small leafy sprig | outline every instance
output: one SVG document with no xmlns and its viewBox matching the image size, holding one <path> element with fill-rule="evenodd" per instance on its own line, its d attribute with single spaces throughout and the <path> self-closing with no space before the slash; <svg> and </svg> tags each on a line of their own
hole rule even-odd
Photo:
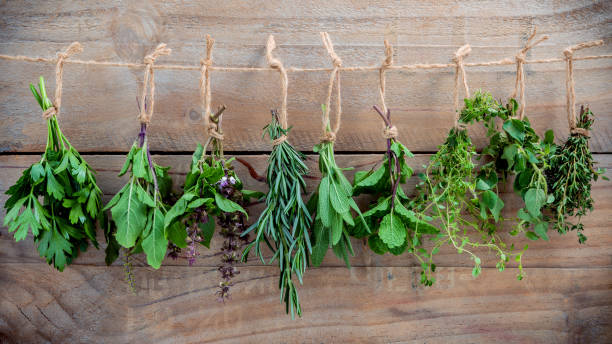
<svg viewBox="0 0 612 344">
<path fill-rule="evenodd" d="M 172 182 L 168 173 L 169 167 L 161 167 L 153 162 L 149 151 L 148 140 L 146 135 L 147 123 L 141 123 L 141 129 L 139 134 L 128 154 L 125 162 L 119 174 L 121 176 L 129 172 L 129 180 L 121 190 L 107 203 L 104 210 L 110 210 L 111 218 L 107 226 L 105 235 L 112 249 L 106 253 L 112 258 L 107 259 L 107 264 L 112 263 L 113 259 L 117 257 L 119 247 L 125 247 L 127 256 L 142 252 L 146 254 L 147 263 L 155 269 L 159 268 L 165 256 L 169 238 L 175 245 L 182 245 L 185 237 L 184 228 L 176 226 L 166 231 L 164 221 L 168 207 L 164 200 L 170 196 Z"/>
<path fill-rule="evenodd" d="M 305 156 L 294 148 L 288 141 L 284 141 L 274 146 L 268 160 L 268 165 L 266 173 L 266 182 L 269 188 L 266 198 L 266 207 L 258 219 L 245 233 L 252 231 L 256 234 L 255 240 L 244 249 L 244 261 L 253 247 L 257 256 L 265 263 L 261 247 L 262 242 L 266 242 L 274 254 L 270 263 L 277 259 L 280 270 L 279 285 L 281 301 L 286 303 L 286 310 L 293 318 L 296 312 L 300 317 L 302 313 L 294 276 L 302 285 L 304 275 L 312 249 L 308 232 L 311 222 L 311 216 L 302 199 L 302 192 L 307 188 L 303 177 L 308 173 L 308 168 L 304 162 Z M 264 129 L 264 137 L 266 133 L 273 142 L 288 134 L 291 128 L 283 129 L 280 124 L 276 111 L 272 111 L 272 120 Z"/>
<path fill-rule="evenodd" d="M 362 214 L 372 233 L 366 230 L 366 226 L 359 221 L 350 233 L 357 238 L 368 237 L 368 245 L 376 254 L 383 254 L 389 252 L 395 255 L 400 255 L 407 249 L 412 232 L 419 236 L 424 233 L 433 234 L 438 234 L 438 229 L 418 217 L 413 211 L 408 209 L 404 204 L 408 204 L 409 199 L 404 192 L 402 186 L 413 175 L 413 169 L 406 163 L 406 158 L 414 157 L 412 153 L 394 137 L 388 137 L 387 142 L 387 150 L 379 168 L 366 171 L 360 171 L 355 174 L 353 185 L 353 195 L 368 194 L 375 196 L 376 200 L 369 204 L 369 210 Z M 385 115 L 378 107 L 374 106 L 375 111 L 379 114 L 385 123 L 387 130 L 393 128 L 389 109 Z"/>
<path fill-rule="evenodd" d="M 86 251 L 90 241 L 97 249 L 96 232 L 96 222 L 101 206 L 101 190 L 97 185 L 93 170 L 63 134 L 55 114 L 47 119 L 48 133 L 45 151 L 40 160 L 25 170 L 15 185 L 11 186 L 6 193 L 9 197 L 4 206 L 8 210 L 3 222 L 10 232 L 14 232 L 16 242 L 25 239 L 29 231 L 31 231 L 41 257 L 45 258 L 48 263 L 61 271 L 76 258 L 80 251 Z M 41 109 L 45 111 L 53 106 L 46 93 L 44 79 L 40 77 L 39 90 L 30 83 L 30 88 Z"/>
<path fill-rule="evenodd" d="M 354 253 L 350 240 L 350 228 L 356 226 L 350 210 L 353 209 L 368 232 L 371 231 L 365 221 L 362 214 L 352 196 L 352 185 L 345 177 L 343 171 L 351 168 L 341 168 L 337 166 L 334 155 L 334 141 L 325 141 L 314 146 L 314 152 L 319 154 L 319 167 L 322 177 L 316 191 L 309 200 L 308 205 L 309 211 L 315 214 L 313 230 L 313 243 L 311 259 L 314 266 L 320 266 L 330 246 L 338 258 L 344 261 L 350 269 L 349 254 L 353 257 Z M 325 106 L 323 105 L 322 109 L 325 114 Z M 329 130 L 329 121 L 326 128 Z"/>
<path fill-rule="evenodd" d="M 421 181 L 417 186 L 417 195 L 413 207 L 417 215 L 426 220 L 434 221 L 440 225 L 439 233 L 424 233 L 432 243 L 432 247 L 428 252 L 422 245 L 425 239 L 417 231 L 412 238 L 410 250 L 422 265 L 421 283 L 430 287 L 435 281 L 434 274 L 436 267 L 433 258 L 444 244 L 449 244 L 460 253 L 468 253 L 474 264 L 472 275 L 477 278 L 481 271 L 481 260 L 476 250 L 482 248 L 492 251 L 496 254 L 498 270 L 503 271 L 512 254 L 513 246 L 509 247 L 502 241 L 495 228 L 502 220 L 500 212 L 504 205 L 497 192 L 497 177 L 486 174 L 477 174 L 473 159 L 476 155 L 475 147 L 469 137 L 465 128 L 460 127 L 451 129 L 446 140 L 431 158 L 425 172 L 419 175 Z M 519 264 L 519 278 L 522 278 L 521 252 L 513 256 Z"/>
<path fill-rule="evenodd" d="M 243 184 L 236 174 L 232 163 L 235 158 L 225 159 L 223 152 L 223 143 L 221 139 L 211 135 L 203 147 L 199 142 L 193 154 L 190 170 L 183 185 L 183 194 L 174 204 L 165 218 L 165 228 L 169 229 L 175 226 L 186 229 L 188 243 L 187 248 L 187 257 L 190 265 L 194 264 L 197 254 L 196 244 L 198 243 L 208 248 L 215 231 L 215 216 L 221 228 L 220 233 L 224 238 L 224 242 L 221 248 L 221 260 L 218 270 L 222 279 L 219 285 L 218 293 L 220 301 L 224 301 L 229 298 L 232 284 L 232 278 L 240 272 L 235 266 L 240 260 L 242 246 L 248 241 L 248 237 L 240 237 L 245 228 L 245 220 L 248 212 L 242 207 L 253 197 L 258 198 L 263 194 L 243 189 Z M 206 114 L 220 131 L 219 123 L 226 106 L 222 106 L 213 114 Z M 172 252 L 175 256 L 186 246 L 172 245 Z M 210 146 L 210 154 L 206 154 Z"/>
<path fill-rule="evenodd" d="M 603 175 L 605 169 L 595 169 L 593 157 L 589 147 L 589 136 L 579 133 L 572 133 L 563 146 L 558 148 L 550 161 L 550 167 L 546 172 L 549 190 L 554 197 L 554 201 L 546 206 L 552 211 L 554 219 L 554 228 L 562 234 L 576 229 L 579 242 L 584 243 L 588 238 L 582 233 L 584 227 L 581 221 L 582 216 L 593 210 L 593 200 L 591 194 L 592 183 L 601 176 L 605 180 L 610 180 Z M 582 105 L 576 126 L 588 133 L 594 121 L 592 111 Z M 577 216 L 576 223 L 570 222 L 569 217 Z"/>
<path fill-rule="evenodd" d="M 517 211 L 518 222 L 515 230 L 510 233 L 514 235 L 520 232 L 525 232 L 526 237 L 533 240 L 543 239 L 548 240 L 547 232 L 549 225 L 548 220 L 542 212 L 546 205 L 553 202 L 554 196 L 549 193 L 545 172 L 548 167 L 550 159 L 555 151 L 553 130 L 548 130 L 543 141 L 538 137 L 527 118 L 522 119 L 514 118 L 518 108 L 518 103 L 513 99 L 505 106 L 493 99 L 490 94 L 479 91 L 471 98 L 465 100 L 465 107 L 461 114 L 461 121 L 465 123 L 482 122 L 487 130 L 489 145 L 483 149 L 483 155 L 490 157 L 492 161 L 482 166 L 480 173 L 493 179 L 498 170 L 504 180 L 511 175 L 515 176 L 513 187 L 515 192 L 523 199 L 525 206 Z M 498 130 L 496 123 L 497 117 L 503 121 L 502 129 Z"/>
</svg>

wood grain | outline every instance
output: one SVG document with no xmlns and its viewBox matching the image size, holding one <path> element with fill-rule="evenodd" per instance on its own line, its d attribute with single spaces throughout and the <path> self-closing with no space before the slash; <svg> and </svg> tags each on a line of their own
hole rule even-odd
<svg viewBox="0 0 612 344">
<path fill-rule="evenodd" d="M 216 270 L 203 267 L 164 267 L 159 271 L 136 268 L 137 295 L 132 295 L 121 281 L 123 274 L 121 267 L 74 267 L 59 273 L 41 264 L 15 264 L 1 263 L 0 283 L 0 334 L 18 343 L 53 342 L 173 343 L 177 342 L 218 343 L 280 343 L 289 342 L 312 343 L 328 342 L 407 343 L 489 342 L 501 340 L 505 343 L 608 343 L 612 338 L 612 270 L 608 268 L 576 269 L 528 269 L 528 280 L 517 281 L 511 273 L 500 273 L 488 268 L 474 281 L 469 268 L 441 268 L 437 274 L 441 283 L 429 289 L 419 286 L 417 270 L 409 267 L 360 267 L 349 270 L 334 268 L 313 269 L 300 290 L 304 317 L 293 322 L 279 305 L 276 268 L 262 267 L 244 267 L 233 290 L 232 300 L 224 304 L 215 302 Z"/>
<path fill-rule="evenodd" d="M 234 2 L 220 4 L 208 1 L 189 5 L 176 1 L 160 3 L 132 2 L 128 6 L 113 2 L 62 4 L 62 14 L 56 12 L 57 2 L 51 1 L 39 6 L 0 5 L 1 53 L 50 56 L 74 40 L 81 41 L 86 49 L 80 58 L 104 61 L 140 61 L 157 42 L 164 41 L 174 52 L 158 62 L 196 65 L 204 53 L 205 33 L 217 39 L 213 55 L 215 64 L 226 66 L 266 66 L 263 45 L 268 34 L 276 34 L 279 46 L 278 55 L 286 66 L 307 67 L 330 67 L 331 63 L 319 40 L 318 31 L 328 31 L 345 66 L 380 64 L 383 54 L 383 38 L 389 39 L 395 47 L 395 63 L 447 63 L 457 47 L 467 42 L 474 47 L 468 61 L 496 60 L 514 56 L 534 26 L 552 38 L 529 52 L 529 58 L 559 57 L 566 46 L 587 40 L 610 39 L 611 4 L 606 1 L 584 3 L 571 1 L 526 5 L 517 0 L 498 3 L 471 1 L 432 1 L 395 3 L 355 1 L 292 5 L 271 1 L 259 4 L 248 10 Z M 126 152 L 138 131 L 136 100 L 143 70 L 67 65 L 64 79 L 64 99 L 61 119 L 64 131 L 80 151 L 101 152 Z M 414 151 L 431 152 L 442 142 L 453 122 L 452 95 L 453 73 L 449 70 L 387 73 L 387 102 L 404 142 Z M 269 121 L 269 110 L 280 103 L 278 72 L 212 72 L 213 105 L 228 105 L 224 123 L 229 151 L 270 151 L 269 143 L 261 138 L 260 129 Z M 0 60 L 0 152 L 41 152 L 45 141 L 45 126 L 25 84 L 42 74 L 52 80 L 53 66 Z M 188 151 L 206 135 L 200 115 L 197 72 L 159 71 L 157 75 L 157 106 L 150 131 L 152 148 L 157 151 Z M 341 151 L 374 151 L 383 149 L 380 120 L 370 108 L 378 102 L 378 72 L 342 73 L 344 118 L 336 148 Z M 526 65 L 527 114 L 539 132 L 553 127 L 561 139 L 566 136 L 564 65 L 558 63 L 547 65 Z M 609 85 L 612 75 L 612 62 L 608 60 L 576 62 L 577 104 L 589 103 L 597 117 L 592 144 L 594 152 L 609 152 L 612 145 L 612 96 Z M 289 121 L 294 127 L 291 136 L 298 149 L 310 151 L 320 136 L 320 104 L 324 101 L 328 73 L 290 73 Z M 498 98 L 505 98 L 513 91 L 515 74 L 513 66 L 467 68 L 470 88 L 488 90 Z M 612 48 L 607 45 L 579 54 L 611 54 Z M 478 145 L 482 144 L 483 130 L 477 129 Z"/>
</svg>

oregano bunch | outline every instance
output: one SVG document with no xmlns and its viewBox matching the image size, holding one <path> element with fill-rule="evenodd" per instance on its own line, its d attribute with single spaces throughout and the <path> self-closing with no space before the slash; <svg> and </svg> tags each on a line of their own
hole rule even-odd
<svg viewBox="0 0 612 344">
<path fill-rule="evenodd" d="M 367 236 L 370 249 L 377 254 L 382 254 L 389 252 L 395 255 L 400 255 L 405 251 L 411 238 L 411 233 L 416 232 L 419 237 L 422 233 L 437 234 L 437 228 L 420 218 L 403 204 L 409 204 L 409 199 L 404 192 L 402 187 L 414 172 L 405 160 L 414 156 L 396 137 L 386 138 L 387 150 L 379 167 L 368 171 L 358 171 L 355 175 L 353 185 L 353 195 L 368 194 L 377 198 L 369 204 L 369 208 L 363 215 L 365 222 L 372 231 L 371 234 L 361 222 L 357 222 L 351 231 L 352 235 L 359 238 Z M 391 123 L 390 110 L 385 115 L 377 106 L 373 107 L 385 123 L 387 130 L 394 128 Z"/>
<path fill-rule="evenodd" d="M 249 251 L 254 248 L 256 255 L 266 264 L 261 248 L 263 241 L 269 246 L 273 253 L 270 263 L 277 261 L 280 270 L 279 283 L 281 302 L 285 302 L 287 313 L 291 313 L 292 319 L 297 312 L 300 317 L 302 313 L 294 277 L 302 284 L 305 271 L 309 263 L 309 257 L 312 252 L 309 233 L 311 218 L 310 214 L 302 199 L 302 193 L 305 189 L 306 185 L 303 177 L 308 173 L 308 168 L 304 162 L 305 156 L 296 150 L 286 139 L 274 146 L 268 160 L 268 166 L 266 172 L 266 180 L 269 190 L 265 198 L 266 206 L 258 219 L 245 233 L 255 232 L 255 240 L 245 248 L 243 260 L 246 260 Z M 280 124 L 276 111 L 272 111 L 272 120 L 264 129 L 264 137 L 267 133 L 272 143 L 287 136 L 291 128 L 284 129 Z"/>
<path fill-rule="evenodd" d="M 319 154 L 319 167 L 321 178 L 317 190 L 311 197 L 308 203 L 309 209 L 315 215 L 314 219 L 313 234 L 312 262 L 314 266 L 320 266 L 330 246 L 335 255 L 346 263 L 347 267 L 350 267 L 349 254 L 353 257 L 354 253 L 350 240 L 350 228 L 356 226 L 350 209 L 356 212 L 368 232 L 369 228 L 352 196 L 352 185 L 346 178 L 343 171 L 351 169 L 338 167 L 334 155 L 334 142 L 331 140 L 322 142 L 314 146 L 314 152 Z M 329 121 L 326 128 L 329 132 Z M 322 110 L 325 114 L 325 105 Z"/>
<path fill-rule="evenodd" d="M 421 181 L 417 186 L 417 195 L 412 206 L 417 216 L 438 224 L 440 228 L 439 233 L 429 233 L 416 230 L 410 242 L 410 250 L 422 265 L 421 283 L 430 286 L 436 281 L 432 274 L 437 270 L 433 258 L 444 245 L 450 245 L 459 253 L 468 253 L 474 264 L 472 273 L 475 278 L 481 271 L 481 260 L 476 250 L 484 248 L 494 252 L 497 258 L 497 269 L 503 271 L 512 254 L 512 247 L 503 242 L 497 232 L 497 226 L 503 221 L 500 212 L 504 205 L 497 191 L 497 175 L 477 174 L 475 162 L 476 150 L 465 128 L 461 126 L 451 129 L 444 143 L 438 147 L 438 151 L 431 157 L 424 173 L 418 174 Z M 514 255 L 520 270 L 519 278 L 522 278 L 521 252 Z M 432 247 L 428 250 L 422 246 L 426 239 L 432 242 Z"/>
<path fill-rule="evenodd" d="M 169 238 L 175 245 L 184 245 L 184 228 L 176 227 L 166 230 L 164 223 L 168 207 L 165 200 L 170 196 L 172 182 L 168 173 L 169 167 L 162 167 L 154 163 L 151 157 L 146 133 L 147 123 L 141 123 L 141 129 L 128 154 L 119 176 L 128 173 L 129 177 L 128 181 L 105 206 L 104 210 L 110 210 L 111 216 L 106 235 L 111 250 L 107 250 L 107 255 L 113 257 L 107 260 L 107 264 L 112 263 L 113 258 L 117 257 L 119 247 L 125 248 L 128 259 L 130 255 L 142 252 L 146 254 L 147 263 L 157 270 L 160 266 L 166 254 Z"/>
<path fill-rule="evenodd" d="M 554 219 L 554 227 L 559 233 L 563 234 L 569 231 L 576 231 L 580 243 L 584 243 L 588 238 L 582 233 L 584 227 L 581 221 L 582 216 L 593 210 L 593 200 L 591 194 L 592 183 L 602 176 L 603 179 L 608 180 L 603 174 L 605 169 L 595 169 L 593 157 L 589 147 L 589 138 L 588 134 L 594 121 L 592 111 L 582 105 L 576 125 L 583 133 L 574 132 L 562 146 L 558 148 L 550 160 L 550 168 L 545 171 L 548 178 L 548 187 L 555 200 L 547 206 L 552 212 Z M 571 222 L 570 217 L 577 217 L 576 223 Z"/>
<path fill-rule="evenodd" d="M 228 299 L 233 277 L 240 273 L 235 266 L 239 261 L 242 246 L 248 241 L 248 237 L 240 237 L 244 230 L 247 213 L 243 207 L 248 201 L 250 197 L 259 197 L 261 193 L 243 190 L 243 184 L 236 174 L 232 163 L 235 158 L 225 159 L 223 152 L 223 143 L 221 137 L 211 135 L 204 146 L 198 143 L 193 154 L 189 172 L 182 187 L 183 193 L 170 209 L 165 217 L 164 226 L 169 233 L 176 232 L 171 228 L 178 227 L 182 231 L 175 231 L 184 237 L 171 242 L 171 256 L 176 257 L 185 248 L 190 267 L 194 262 L 199 254 L 196 246 L 199 244 L 209 248 L 215 229 L 215 217 L 221 228 L 220 233 L 224 237 L 224 242 L 221 248 L 221 259 L 218 269 L 222 279 L 219 285 L 218 295 L 221 301 Z M 225 107 L 221 106 L 215 114 L 206 114 L 217 127 Z M 210 154 L 207 153 L 210 146 Z"/>
<path fill-rule="evenodd" d="M 516 118 L 518 104 L 513 98 L 504 106 L 487 93 L 478 91 L 473 97 L 465 100 L 465 107 L 461 113 L 461 121 L 465 123 L 482 122 L 485 127 L 489 138 L 489 145 L 483 149 L 482 155 L 490 157 L 492 161 L 483 165 L 480 174 L 492 177 L 499 172 L 504 181 L 509 176 L 515 176 L 513 186 L 514 190 L 523 200 L 525 206 L 517 212 L 518 222 L 515 230 L 510 233 L 514 235 L 522 231 L 531 240 L 548 239 L 547 233 L 549 225 L 548 220 L 542 212 L 546 205 L 553 202 L 554 196 L 549 193 L 545 172 L 548 167 L 550 159 L 555 151 L 553 130 L 547 131 L 542 141 L 531 126 L 528 118 Z M 497 127 L 497 118 L 503 121 L 501 131 Z"/>
<path fill-rule="evenodd" d="M 60 272 L 77 257 L 80 251 L 85 251 L 90 242 L 97 248 L 96 231 L 96 221 L 100 211 L 102 192 L 96 183 L 95 172 L 70 143 L 61 131 L 56 115 L 52 114 L 47 120 L 47 141 L 45 151 L 39 161 L 26 169 L 16 183 L 7 190 L 6 194 L 10 196 L 4 206 L 7 211 L 4 221 L 4 226 L 8 226 L 9 233 L 14 232 L 15 241 L 22 241 L 31 231 L 40 256 Z M 30 89 L 44 113 L 54 106 L 46 94 L 44 79 L 40 77 L 38 90 L 30 83 Z"/>
</svg>

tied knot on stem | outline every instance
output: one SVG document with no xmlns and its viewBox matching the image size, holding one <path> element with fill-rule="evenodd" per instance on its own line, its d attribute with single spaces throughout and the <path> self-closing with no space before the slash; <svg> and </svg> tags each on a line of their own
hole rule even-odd
<svg viewBox="0 0 612 344">
<path fill-rule="evenodd" d="M 215 138 L 219 140 L 223 140 L 224 136 L 221 129 L 220 123 L 222 114 L 226 109 L 226 105 L 221 105 L 216 113 L 210 115 L 207 131 L 208 135 Z"/>
<path fill-rule="evenodd" d="M 340 127 L 342 110 L 341 105 L 341 94 L 340 69 L 342 62 L 334 50 L 333 44 L 329 35 L 326 31 L 320 33 L 323 44 L 327 51 L 332 61 L 333 66 L 334 66 L 330 76 L 326 101 L 323 111 L 323 116 L 322 120 L 323 124 L 323 133 L 321 141 L 324 142 L 336 142 L 336 135 Z M 332 128 L 329 117 L 331 106 L 331 100 L 334 84 L 335 80 L 337 85 L 336 110 L 336 116 L 334 125 Z"/>
<path fill-rule="evenodd" d="M 272 51 L 276 48 L 275 37 L 271 34 L 268 38 L 266 46 L 266 56 L 268 64 L 270 67 L 278 70 L 281 77 L 280 79 L 281 85 L 281 106 L 280 115 L 278 119 L 281 127 L 283 130 L 287 130 L 288 126 L 287 101 L 288 95 L 288 79 L 287 72 L 280 60 L 272 55 Z M 287 136 L 283 134 L 278 138 L 272 141 L 273 146 L 278 145 L 287 140 Z"/>
<path fill-rule="evenodd" d="M 526 103 L 525 102 L 525 87 L 524 64 L 526 60 L 526 55 L 529 50 L 538 44 L 548 39 L 548 36 L 545 35 L 536 40 L 534 40 L 537 32 L 537 28 L 534 28 L 533 32 L 529 37 L 525 46 L 517 53 L 515 57 L 517 69 L 516 74 L 515 88 L 513 93 L 512 98 L 515 98 L 520 95 L 519 119 L 523 120 L 524 116 Z"/>
<path fill-rule="evenodd" d="M 464 58 L 471 52 L 471 48 L 469 44 L 465 44 L 456 51 L 452 60 L 456 66 L 455 70 L 454 95 L 455 120 L 454 124 L 455 128 L 460 129 L 461 127 L 459 121 L 460 114 L 459 103 L 459 88 L 460 76 L 461 76 L 466 95 L 468 98 L 470 94 L 469 89 L 467 82 L 465 70 L 463 62 Z"/>
<path fill-rule="evenodd" d="M 145 67 L 145 71 L 140 102 L 140 113 L 138 117 L 141 123 L 148 124 L 152 116 L 154 108 L 154 98 L 155 88 L 153 64 L 158 57 L 164 55 L 168 55 L 171 53 L 171 49 L 166 47 L 166 43 L 160 43 L 151 54 L 146 55 L 143 60 Z M 147 89 L 149 92 L 149 99 L 150 103 L 147 109 L 146 105 Z"/>
<path fill-rule="evenodd" d="M 383 131 L 383 137 L 386 139 L 393 139 L 397 138 L 398 134 L 398 130 L 397 130 L 396 126 L 393 125 L 389 127 L 385 127 Z"/>
<path fill-rule="evenodd" d="M 596 41 L 592 41 L 580 43 L 566 48 L 563 52 L 566 62 L 566 102 L 568 123 L 571 134 L 577 134 L 589 137 L 589 133 L 588 130 L 581 128 L 577 128 L 576 124 L 575 103 L 575 83 L 573 75 L 573 53 L 578 50 L 603 45 L 603 40 L 598 40 Z"/>
<path fill-rule="evenodd" d="M 220 119 L 223 112 L 226 108 L 224 104 L 221 106 L 215 114 L 211 113 L 211 95 L 210 76 L 209 74 L 212 63 L 212 51 L 215 41 L 210 35 L 206 35 L 206 57 L 200 60 L 201 68 L 200 83 L 199 83 L 202 102 L 203 102 L 204 113 L 203 115 L 208 136 L 222 141 L 224 138 L 219 125 Z"/>
<path fill-rule="evenodd" d="M 56 77 L 56 81 L 55 94 L 54 99 L 52 103 L 53 105 L 43 112 L 42 115 L 43 119 L 47 120 L 55 115 L 56 117 L 60 112 L 62 92 L 63 74 L 64 61 L 71 56 L 75 54 L 81 53 L 83 49 L 82 45 L 78 42 L 74 42 L 63 52 L 57 52 L 57 60 L 55 73 Z"/>
</svg>

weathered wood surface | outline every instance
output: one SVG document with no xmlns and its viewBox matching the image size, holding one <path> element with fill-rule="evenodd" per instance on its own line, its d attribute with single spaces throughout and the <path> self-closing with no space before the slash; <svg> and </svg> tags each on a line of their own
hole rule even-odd
<svg viewBox="0 0 612 344">
<path fill-rule="evenodd" d="M 488 2 L 474 1 L 434 1 L 402 2 L 338 1 L 304 4 L 269 1 L 250 6 L 229 2 L 205 1 L 195 4 L 172 1 L 149 5 L 141 1 L 125 4 L 121 2 L 83 2 L 69 3 L 50 1 L 32 7 L 6 2 L 0 6 L 0 53 L 51 56 L 74 40 L 82 41 L 85 49 L 79 58 L 103 61 L 139 61 L 161 40 L 173 49 L 173 55 L 159 59 L 159 63 L 196 64 L 204 53 L 205 33 L 217 38 L 213 56 L 216 64 L 224 66 L 266 66 L 263 46 L 268 34 L 275 34 L 279 45 L 277 54 L 287 67 L 332 67 L 320 40 L 318 31 L 328 31 L 345 66 L 380 64 L 383 57 L 383 38 L 395 45 L 395 63 L 447 63 L 460 44 L 471 43 L 473 51 L 467 61 L 485 61 L 513 57 L 522 46 L 534 25 L 551 38 L 529 52 L 529 58 L 562 57 L 562 50 L 569 45 L 588 40 L 603 39 L 609 42 L 612 35 L 609 27 L 612 5 L 609 1 L 581 2 L 574 1 L 525 3 L 521 1 Z M 104 152 L 127 151 L 137 132 L 135 99 L 143 71 L 136 69 L 67 65 L 65 70 L 62 121 L 66 133 L 81 151 Z M 394 121 L 409 148 L 415 151 L 430 152 L 442 141 L 453 122 L 452 95 L 453 71 L 449 70 L 388 72 L 387 102 L 393 113 Z M 212 72 L 213 104 L 227 104 L 228 110 L 223 124 L 227 133 L 227 149 L 235 151 L 268 151 L 270 147 L 259 131 L 269 121 L 269 109 L 279 105 L 279 73 L 271 72 Z M 0 150 L 7 152 L 42 151 L 45 127 L 26 84 L 42 74 L 53 81 L 53 65 L 0 60 Z M 199 113 L 198 71 L 158 71 L 157 76 L 157 106 L 150 132 L 152 149 L 159 151 L 189 151 L 205 136 Z M 381 121 L 370 108 L 378 101 L 378 72 L 342 72 L 343 122 L 336 146 L 339 151 L 370 151 L 383 149 L 385 143 L 379 140 Z M 540 132 L 552 127 L 561 137 L 566 136 L 564 63 L 526 65 L 528 115 Z M 310 150 L 320 137 L 320 104 L 324 101 L 328 76 L 326 72 L 290 73 L 289 110 L 293 141 L 299 149 Z M 611 147 L 612 101 L 609 85 L 612 75 L 612 60 L 593 60 L 576 62 L 577 103 L 590 103 L 597 117 L 592 144 L 594 151 L 609 152 Z M 514 88 L 515 66 L 467 68 L 471 89 L 484 88 L 500 98 L 507 98 Z M 612 45 L 608 44 L 576 55 L 612 53 Z"/>
<path fill-rule="evenodd" d="M 579 246 L 574 233 L 561 236 L 552 233 L 550 242 L 507 237 L 519 247 L 530 244 L 523 262 L 528 276 L 517 282 L 515 265 L 497 273 L 492 255 L 481 251 L 484 269 L 478 280 L 471 277 L 470 259 L 447 248 L 437 255 L 437 283 L 429 289 L 419 286 L 419 267 L 410 256 L 377 256 L 356 241 L 351 271 L 329 253 L 321 268 L 308 270 L 300 294 L 305 317 L 292 322 L 279 302 L 276 268 L 253 259 L 241 267 L 230 303 L 216 303 L 220 238 L 216 237 L 191 268 L 184 261 L 167 259 L 159 272 L 147 267 L 142 256 L 135 260 L 137 296 L 129 293 L 120 263 L 104 267 L 102 251 L 89 249 L 61 274 L 41 261 L 31 240 L 15 243 L 5 227 L 0 228 L 0 343 L 80 342 L 145 343 L 213 342 L 326 343 L 346 342 L 405 343 L 612 343 L 612 183 L 601 181 L 594 186 L 595 211 L 584 219 L 588 243 Z M 602 39 L 608 44 L 576 55 L 612 54 L 612 1 L 483 1 L 475 0 L 278 2 L 202 1 L 195 3 L 173 0 L 163 1 L 0 2 L 0 54 L 50 57 L 76 40 L 86 48 L 78 59 L 139 62 L 160 41 L 173 49 L 172 55 L 157 62 L 196 66 L 204 54 L 206 33 L 215 37 L 214 65 L 266 67 L 264 42 L 273 33 L 279 46 L 275 53 L 287 67 L 332 67 L 317 33 L 328 30 L 344 66 L 379 65 L 383 57 L 383 38 L 393 43 L 395 64 L 448 63 L 456 48 L 468 42 L 474 49 L 466 61 L 488 61 L 515 56 L 534 26 L 551 38 L 528 53 L 528 59 L 561 57 L 563 48 L 582 41 Z M 81 152 L 92 152 L 85 158 L 99 171 L 98 179 L 107 200 L 125 181 L 116 175 L 124 158 L 120 153 L 128 150 L 138 131 L 136 99 L 143 70 L 66 64 L 61 121 L 63 130 Z M 452 96 L 453 70 L 387 72 L 387 102 L 403 143 L 419 154 L 410 162 L 417 172 L 444 139 L 453 122 Z M 43 151 L 47 129 L 26 85 L 44 74 L 53 93 L 54 65 L 0 60 L 0 205 L 6 201 L 5 191 L 39 155 L 19 155 Z M 227 150 L 237 152 L 263 174 L 269 141 L 261 138 L 261 128 L 269 121 L 269 109 L 280 105 L 278 72 L 212 72 L 213 105 L 228 105 L 223 123 Z M 175 184 L 181 183 L 194 145 L 205 139 L 196 71 L 157 71 L 156 109 L 149 132 L 156 161 L 172 167 Z M 378 101 L 378 72 L 342 72 L 343 120 L 336 146 L 340 166 L 370 166 L 384 147 L 380 121 L 370 107 Z M 590 144 L 601 167 L 612 168 L 612 136 L 612 60 L 589 60 L 575 62 L 577 104 L 589 103 L 597 118 Z M 567 135 L 564 63 L 526 65 L 527 115 L 539 133 L 553 127 L 560 143 Z M 297 72 L 289 74 L 290 141 L 301 150 L 310 152 L 320 136 L 320 103 L 325 100 L 328 72 Z M 515 66 L 466 68 L 470 88 L 489 90 L 497 98 L 507 98 L 514 88 Z M 248 189 L 265 190 L 265 185 L 250 178 L 244 166 L 236 165 Z M 502 194 L 510 215 L 521 205 L 510 191 Z M 470 128 L 479 147 L 485 142 L 482 128 Z M 261 204 L 250 207 L 252 219 L 259 214 Z M 316 156 L 310 155 L 309 166 L 316 167 Z M 308 179 L 308 192 L 317 181 Z M 414 179 L 405 191 L 414 189 Z"/>
</svg>

